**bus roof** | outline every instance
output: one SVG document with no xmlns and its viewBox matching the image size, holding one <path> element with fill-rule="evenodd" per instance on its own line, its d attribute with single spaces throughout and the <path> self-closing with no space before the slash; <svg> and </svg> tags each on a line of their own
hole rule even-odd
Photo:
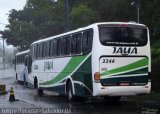
<svg viewBox="0 0 160 114">
<path fill-rule="evenodd" d="M 51 39 L 63 36 L 77 32 L 88 29 L 94 28 L 96 26 L 104 24 L 124 24 L 133 25 L 137 25 L 147 27 L 143 24 L 141 24 L 131 21 L 129 22 L 101 22 L 92 24 L 88 26 L 82 28 L 78 28 L 78 29 L 67 32 L 57 35 L 42 39 L 36 41 L 31 44 L 31 46 L 36 43 L 44 42 L 49 40 L 53 40 Z"/>
<path fill-rule="evenodd" d="M 29 50 L 24 50 L 26 51 L 23 51 L 16 53 L 16 56 L 25 54 L 29 53 Z"/>
</svg>

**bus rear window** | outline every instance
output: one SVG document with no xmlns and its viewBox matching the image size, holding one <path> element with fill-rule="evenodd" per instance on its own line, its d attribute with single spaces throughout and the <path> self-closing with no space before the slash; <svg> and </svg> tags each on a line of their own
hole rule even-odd
<svg viewBox="0 0 160 114">
<path fill-rule="evenodd" d="M 103 27 L 105 26 L 101 27 L 100 25 L 99 30 L 100 42 L 104 45 L 110 46 L 114 45 L 119 46 L 142 46 L 146 45 L 147 41 L 147 29 L 143 27 L 143 28 L 138 26 L 137 28 L 136 26 L 130 27 L 118 27 L 120 26 L 116 27 L 115 26 L 113 27 Z"/>
</svg>

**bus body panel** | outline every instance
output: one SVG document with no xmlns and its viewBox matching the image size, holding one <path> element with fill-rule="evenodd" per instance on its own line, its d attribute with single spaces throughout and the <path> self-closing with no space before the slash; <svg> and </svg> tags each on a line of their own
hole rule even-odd
<svg viewBox="0 0 160 114">
<path fill-rule="evenodd" d="M 69 34 L 74 34 L 80 31 L 84 31 L 88 29 L 93 29 L 93 38 L 92 49 L 89 53 L 85 54 L 76 55 L 70 56 L 62 56 L 46 58 L 38 59 L 32 58 L 32 71 L 29 75 L 29 82 L 34 86 L 34 78 L 37 77 L 38 81 L 39 88 L 47 89 L 53 91 L 64 94 L 66 94 L 66 84 L 69 79 L 72 84 L 73 90 L 73 94 L 79 96 L 86 96 L 90 95 L 95 96 L 126 96 L 130 95 L 149 94 L 151 87 L 151 82 L 147 74 L 151 72 L 151 60 L 150 49 L 149 32 L 147 28 L 148 35 L 147 44 L 143 46 L 106 46 L 101 44 L 99 37 L 99 30 L 98 26 L 100 25 L 113 24 L 117 25 L 118 24 L 127 24 L 146 27 L 144 25 L 132 23 L 122 23 L 114 22 L 112 23 L 99 23 L 91 25 L 85 28 L 81 28 L 77 30 L 66 33 L 59 35 L 50 38 L 37 41 L 32 44 L 32 48 L 34 45 L 49 41 L 55 38 L 60 38 Z M 129 79 L 124 83 L 126 80 L 122 80 L 122 84 L 121 86 L 114 85 L 106 85 L 101 84 L 103 77 L 100 76 L 100 80 L 97 82 L 94 77 L 96 73 L 102 74 L 109 69 L 110 70 L 130 64 L 132 63 L 145 59 L 144 66 L 147 68 L 143 70 L 142 73 L 145 74 L 144 81 L 142 81 L 141 85 L 136 85 L 137 82 L 133 82 L 136 84 L 134 86 L 129 85 L 122 85 L 128 83 Z M 112 60 L 116 61 L 117 64 L 101 64 L 102 59 L 110 59 L 112 63 Z M 139 71 L 135 71 L 138 75 Z M 132 68 L 128 70 L 133 70 Z M 108 77 L 104 75 L 105 78 Z M 126 57 L 126 62 L 125 60 Z M 130 74 L 133 75 L 135 74 Z"/>
<path fill-rule="evenodd" d="M 83 96 L 87 94 L 90 95 L 92 92 L 92 86 L 91 63 L 91 55 L 89 54 L 85 56 L 68 57 L 62 58 L 57 58 L 42 60 L 37 60 L 32 62 L 33 67 L 32 71 L 33 71 L 32 75 L 33 75 L 32 79 L 30 79 L 30 84 L 31 82 L 33 86 L 34 79 L 35 75 L 38 79 L 39 83 L 39 87 L 45 89 L 50 90 L 55 92 L 59 92 L 60 94 L 64 94 L 65 92 L 65 86 L 67 79 L 71 79 L 75 90 L 74 94 L 79 96 Z"/>
<path fill-rule="evenodd" d="M 18 81 L 25 82 L 23 81 L 28 82 L 28 70 L 26 65 L 25 67 L 25 58 L 26 56 L 29 52 L 29 50 L 25 50 L 27 51 L 24 51 L 17 53 L 15 57 L 16 57 L 15 60 L 15 65 L 16 77 Z"/>
<path fill-rule="evenodd" d="M 92 66 L 92 70 L 93 90 L 93 96 L 126 96 L 144 94 L 149 94 L 151 90 L 151 84 L 150 79 L 147 78 L 150 76 L 148 76 L 151 71 L 151 60 L 150 47 L 149 32 L 147 27 L 147 44 L 144 46 L 105 46 L 100 43 L 99 36 L 99 32 L 98 28 L 95 28 L 94 30 L 95 34 L 93 43 L 92 56 L 92 64 L 94 64 L 94 66 Z M 95 81 L 94 76 L 96 72 L 99 72 L 101 75 L 101 72 L 105 72 L 105 71 L 109 73 L 109 69 L 112 73 L 114 71 L 110 70 L 113 68 L 114 69 L 118 67 L 118 66 L 121 67 L 124 65 L 129 65 L 129 64 L 137 61 L 146 57 L 144 65 L 146 64 L 146 68 L 144 72 L 142 71 L 144 74 L 145 75 L 143 79 L 145 83 L 141 83 L 138 87 L 138 82 L 137 84 L 136 82 L 134 86 L 130 86 L 130 79 L 126 80 L 125 77 L 121 80 L 120 78 L 118 81 L 122 81 L 122 85 L 121 86 L 117 85 L 119 82 L 115 81 L 116 83 L 111 84 L 113 85 L 106 84 L 102 85 L 101 82 L 103 82 L 102 79 L 98 82 Z M 113 64 L 113 63 L 117 57 L 118 58 L 122 61 L 120 63 L 118 62 L 117 64 Z M 106 59 L 105 62 L 110 62 L 107 64 L 103 64 L 105 65 L 100 64 L 103 62 L 103 57 Z M 110 83 L 114 82 L 113 80 L 109 80 L 106 82 Z M 132 72 L 130 75 L 136 76 Z M 120 74 L 119 76 L 117 71 L 117 77 L 120 77 Z M 100 78 L 103 78 L 103 76 L 101 77 L 100 75 Z M 117 62 L 118 60 L 118 59 L 116 60 Z M 129 68 L 127 67 L 126 67 L 127 69 Z M 106 83 L 105 80 L 104 83 Z M 141 82 L 140 80 L 139 84 Z M 142 25 L 137 25 L 140 26 Z M 121 59 L 124 58 L 123 60 Z M 126 61 L 125 59 L 126 57 Z"/>
<path fill-rule="evenodd" d="M 105 86 L 107 86 L 130 85 L 136 86 L 137 85 L 146 85 L 148 82 L 148 58 L 146 57 L 113 57 L 109 57 L 105 56 L 100 58 L 100 83 Z"/>
<path fill-rule="evenodd" d="M 24 81 L 24 74 L 25 76 L 24 68 L 24 64 L 20 64 L 16 65 L 16 66 L 17 80 L 20 81 Z"/>
<path fill-rule="evenodd" d="M 142 95 L 149 94 L 151 89 L 151 82 L 148 82 L 148 84 L 144 86 L 103 86 L 99 83 L 94 83 L 94 89 L 95 87 L 93 94 L 93 96 L 129 96 Z"/>
</svg>

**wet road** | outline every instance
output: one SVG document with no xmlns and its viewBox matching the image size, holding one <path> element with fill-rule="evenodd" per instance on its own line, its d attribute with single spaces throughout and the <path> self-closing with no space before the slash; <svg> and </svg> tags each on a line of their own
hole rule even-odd
<svg viewBox="0 0 160 114">
<path fill-rule="evenodd" d="M 9 93 L 5 95 L 0 95 L 0 112 L 3 113 L 7 110 L 2 110 L 4 109 L 8 109 L 12 108 L 17 109 L 24 109 L 22 108 L 29 109 L 36 109 L 41 111 L 37 113 L 45 113 L 53 111 L 52 109 L 54 109 L 54 113 L 61 113 L 86 114 L 158 114 L 160 111 L 160 101 L 159 101 L 141 100 L 143 101 L 127 98 L 123 98 L 117 103 L 108 103 L 101 98 L 90 98 L 86 99 L 83 101 L 80 99 L 78 99 L 72 103 L 68 103 L 66 100 L 65 96 L 60 96 L 53 93 L 52 92 L 44 91 L 45 93 L 43 97 L 38 97 L 35 89 L 31 89 L 26 87 L 21 84 L 16 82 L 14 75 L 14 71 L 10 69 L 3 71 L 1 69 L 0 74 L 0 82 L 5 83 L 7 87 L 8 92 L 11 86 L 14 88 L 15 97 L 19 100 L 14 102 L 9 102 Z M 57 109 L 62 109 L 63 111 L 57 111 Z M 63 112 L 64 110 L 67 112 Z"/>
</svg>

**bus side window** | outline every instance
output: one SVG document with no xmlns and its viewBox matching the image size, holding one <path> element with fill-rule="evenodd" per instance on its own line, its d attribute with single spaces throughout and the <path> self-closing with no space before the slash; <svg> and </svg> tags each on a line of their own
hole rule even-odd
<svg viewBox="0 0 160 114">
<path fill-rule="evenodd" d="M 34 47 L 34 57 L 36 60 L 37 56 L 37 44 L 35 44 Z"/>
<path fill-rule="evenodd" d="M 81 47 L 82 45 L 81 44 L 82 34 L 80 33 L 76 34 L 75 33 L 72 37 L 72 43 L 71 41 L 72 47 L 72 52 L 71 50 L 72 54 L 81 54 Z"/>
<path fill-rule="evenodd" d="M 33 54 L 34 52 L 33 56 L 35 60 L 36 58 L 36 45 L 37 44 L 33 45 Z"/>
<path fill-rule="evenodd" d="M 23 63 L 22 58 L 23 60 L 22 55 L 18 56 L 20 57 L 20 63 Z"/>
<path fill-rule="evenodd" d="M 54 39 L 53 42 L 53 55 L 54 57 L 57 56 L 57 39 Z"/>
<path fill-rule="evenodd" d="M 80 33 L 78 34 L 77 35 L 77 39 L 76 43 L 78 45 L 76 45 L 77 47 L 76 50 L 77 48 L 76 53 L 77 54 L 81 54 L 82 48 L 82 34 Z"/>
<path fill-rule="evenodd" d="M 21 63 L 21 56 L 19 56 L 19 63 Z"/>
<path fill-rule="evenodd" d="M 64 55 L 65 55 L 66 51 L 66 37 L 64 37 L 63 39 L 62 37 L 61 44 L 61 54 Z"/>
<path fill-rule="evenodd" d="M 37 48 L 36 52 L 37 52 L 36 58 L 40 58 L 40 44 L 37 44 Z"/>
<path fill-rule="evenodd" d="M 44 43 L 46 44 L 45 49 L 45 57 L 47 58 L 49 54 L 49 50 L 48 45 L 49 47 L 49 42 Z"/>
<path fill-rule="evenodd" d="M 43 48 L 44 52 L 44 58 L 48 57 L 47 56 L 47 51 L 48 53 L 47 48 L 47 44 L 48 43 L 44 42 L 44 50 Z"/>
<path fill-rule="evenodd" d="M 28 64 L 28 59 L 27 54 L 24 58 L 26 59 L 24 61 L 26 67 Z"/>
<path fill-rule="evenodd" d="M 57 56 L 60 56 L 61 54 L 61 38 L 58 38 L 57 41 Z"/>
<path fill-rule="evenodd" d="M 43 56 L 43 51 L 42 53 L 43 49 L 43 43 L 40 43 L 39 50 L 39 58 L 42 58 Z"/>
<path fill-rule="evenodd" d="M 22 63 L 24 63 L 24 55 L 20 56 L 22 57 Z"/>
<path fill-rule="evenodd" d="M 54 55 L 54 51 L 53 53 L 54 49 L 54 41 L 53 40 L 49 41 L 51 42 L 50 49 L 50 56 L 53 57 Z"/>
<path fill-rule="evenodd" d="M 20 63 L 22 63 L 22 58 L 20 54 Z"/>
<path fill-rule="evenodd" d="M 70 55 L 70 43 L 71 45 L 70 40 L 70 36 L 64 36 L 66 37 L 62 38 L 61 43 L 61 53 L 63 56 L 66 55 Z"/>
<path fill-rule="evenodd" d="M 21 63 L 24 63 L 23 59 L 23 55 L 21 55 Z"/>
<path fill-rule="evenodd" d="M 46 58 L 50 57 L 49 56 L 50 48 L 49 49 L 50 43 L 50 41 L 47 41 L 46 44 Z"/>
<path fill-rule="evenodd" d="M 83 34 L 82 47 L 83 47 L 82 51 L 83 49 L 83 54 L 86 54 L 90 52 L 92 48 L 93 32 L 94 31 L 90 30 L 88 31 L 84 31 Z"/>
<path fill-rule="evenodd" d="M 71 54 L 76 54 L 76 35 L 72 35 L 71 44 Z"/>
<path fill-rule="evenodd" d="M 44 56 L 45 50 L 44 46 L 44 42 L 42 42 L 42 59 Z"/>
<path fill-rule="evenodd" d="M 51 57 L 52 55 L 51 51 L 52 53 L 52 41 L 49 41 L 48 44 L 48 57 Z"/>
<path fill-rule="evenodd" d="M 22 55 L 22 63 L 24 63 L 24 55 Z"/>
<path fill-rule="evenodd" d="M 18 55 L 18 65 L 20 63 L 20 59 Z"/>
<path fill-rule="evenodd" d="M 34 57 L 33 48 L 34 50 L 33 46 L 33 44 L 30 48 L 30 54 L 33 58 Z"/>
<path fill-rule="evenodd" d="M 37 47 L 37 58 L 40 58 L 40 46 L 42 45 L 38 44 Z"/>
<path fill-rule="evenodd" d="M 46 54 L 46 44 L 47 43 L 43 42 L 42 53 L 42 58 L 45 58 Z"/>
<path fill-rule="evenodd" d="M 66 39 L 66 51 L 65 55 L 70 55 L 71 51 L 71 36 L 67 36 Z"/>
</svg>

